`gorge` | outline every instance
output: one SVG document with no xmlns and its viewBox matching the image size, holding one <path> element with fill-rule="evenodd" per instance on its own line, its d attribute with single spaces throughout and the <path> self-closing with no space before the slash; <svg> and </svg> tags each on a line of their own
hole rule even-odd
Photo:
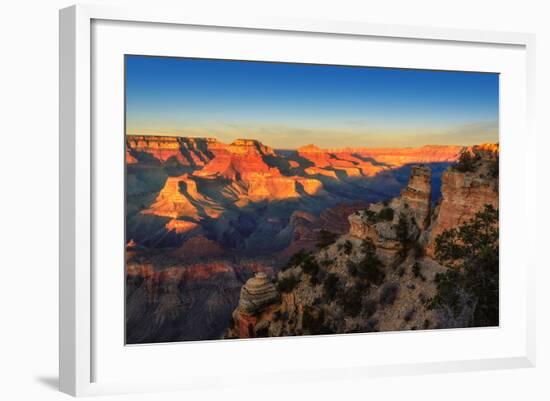
<svg viewBox="0 0 550 401">
<path fill-rule="evenodd" d="M 314 145 L 291 149 L 273 149 L 255 140 L 240 139 L 228 144 L 209 138 L 128 135 L 126 139 L 126 296 L 127 343 L 137 343 L 310 334 L 322 334 L 448 327 L 457 327 L 468 323 L 468 310 L 453 318 L 426 304 L 437 295 L 436 274 L 446 272 L 447 267 L 436 255 L 436 240 L 445 231 L 470 221 L 488 205 L 498 209 L 498 145 L 466 146 L 427 146 L 416 148 L 377 149 L 365 148 L 322 149 Z M 465 153 L 472 160 L 462 167 Z"/>
</svg>

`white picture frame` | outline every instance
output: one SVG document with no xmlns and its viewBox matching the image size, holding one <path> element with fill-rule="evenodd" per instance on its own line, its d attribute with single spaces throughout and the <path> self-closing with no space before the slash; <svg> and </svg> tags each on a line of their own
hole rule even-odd
<svg viewBox="0 0 550 401">
<path fill-rule="evenodd" d="M 525 93 L 525 113 L 518 117 L 525 129 L 521 136 L 524 146 L 515 147 L 515 157 L 526 163 L 513 178 L 522 180 L 524 187 L 523 197 L 533 196 L 535 189 L 535 137 L 532 126 L 534 105 L 534 35 L 521 33 L 492 32 L 407 26 L 374 25 L 362 22 L 301 20 L 253 17 L 238 19 L 212 15 L 187 15 L 184 10 L 168 10 L 153 8 L 113 8 L 106 6 L 79 5 L 60 10 L 60 328 L 60 390 L 73 396 L 140 391 L 157 391 L 171 389 L 203 388 L 230 385 L 231 380 L 217 374 L 206 376 L 198 370 L 184 381 L 177 378 L 162 379 L 156 376 L 147 382 L 122 379 L 97 380 L 97 369 L 95 355 L 101 347 L 96 346 L 95 326 L 98 319 L 93 300 L 97 284 L 94 272 L 93 234 L 95 225 L 94 182 L 97 166 L 97 150 L 93 136 L 92 81 L 94 62 L 93 24 L 97 21 L 139 22 L 149 24 L 240 29 L 250 31 L 281 32 L 291 34 L 303 33 L 354 38 L 366 37 L 446 43 L 459 43 L 465 46 L 489 45 L 514 47 L 521 50 L 520 58 L 525 61 L 525 79 L 516 84 L 522 85 Z M 525 270 L 525 280 L 518 281 L 525 298 L 522 308 L 521 336 L 516 336 L 519 350 L 512 355 L 470 356 L 465 359 L 453 359 L 431 362 L 411 360 L 405 364 L 392 362 L 371 364 L 352 363 L 333 366 L 306 367 L 298 368 L 300 380 L 315 380 L 348 377 L 360 379 L 365 377 L 422 373 L 529 367 L 535 365 L 534 274 L 536 260 L 528 259 L 521 268 Z M 253 348 L 252 352 L 260 352 L 268 347 L 271 340 L 234 341 L 240 353 L 244 347 Z M 366 337 L 348 336 L 330 336 L 324 347 L 335 347 L 336 341 L 365 341 Z M 279 379 L 290 381 L 296 377 L 296 371 L 281 371 L 276 373 Z M 297 339 L 287 339 L 285 343 L 275 339 L 277 349 L 292 346 Z M 536 216 L 535 208 L 531 206 L 524 210 L 525 216 Z M 219 347 L 214 341 L 201 344 L 202 349 Z M 231 350 L 219 348 L 216 352 L 229 358 Z M 308 344 L 301 342 L 301 348 L 314 349 L 315 343 Z M 266 372 L 258 371 L 256 380 L 261 381 Z M 528 225 L 537 220 L 534 217 L 526 220 Z M 508 163 L 507 158 L 502 156 L 501 163 Z M 147 352 L 155 354 L 155 345 Z M 482 333 L 490 340 L 492 333 Z M 437 336 L 437 332 L 425 335 Z M 396 336 L 389 333 L 380 335 Z"/>
</svg>

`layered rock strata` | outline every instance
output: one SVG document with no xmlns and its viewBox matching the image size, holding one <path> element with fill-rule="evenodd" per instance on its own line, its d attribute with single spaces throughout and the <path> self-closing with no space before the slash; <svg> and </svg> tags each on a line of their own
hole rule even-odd
<svg viewBox="0 0 550 401">
<path fill-rule="evenodd" d="M 240 312 L 247 314 L 255 314 L 259 312 L 268 305 L 269 305 L 278 300 L 279 295 L 273 283 L 268 280 L 267 275 L 263 272 L 258 272 L 255 276 L 248 280 L 241 290 L 240 299 L 238 308 Z"/>
<path fill-rule="evenodd" d="M 242 288 L 240 293 L 240 297 L 238 306 L 233 313 L 233 323 L 228 333 L 228 337 L 247 338 L 254 338 L 262 335 L 262 329 L 267 327 L 266 322 L 270 319 L 265 316 L 270 316 L 280 299 L 280 295 L 273 283 L 268 280 L 267 275 L 263 272 L 258 272 L 255 276 L 248 280 Z"/>
<path fill-rule="evenodd" d="M 473 171 L 461 171 L 454 166 L 442 174 L 441 199 L 434 214 L 434 218 L 425 236 L 428 244 L 426 251 L 428 256 L 435 257 L 435 245 L 437 237 L 444 231 L 457 226 L 473 218 L 477 212 L 482 211 L 486 205 L 490 205 L 497 209 L 499 204 L 497 171 L 498 167 L 498 145 L 488 144 L 472 147 L 471 152 L 475 160 Z"/>
<path fill-rule="evenodd" d="M 421 165 L 419 166 L 413 166 L 407 187 L 401 192 L 401 200 L 403 204 L 408 206 L 411 210 L 415 219 L 417 226 L 422 230 L 426 228 L 429 222 L 431 195 L 432 195 L 431 180 L 432 173 L 430 168 L 426 166 Z"/>
</svg>

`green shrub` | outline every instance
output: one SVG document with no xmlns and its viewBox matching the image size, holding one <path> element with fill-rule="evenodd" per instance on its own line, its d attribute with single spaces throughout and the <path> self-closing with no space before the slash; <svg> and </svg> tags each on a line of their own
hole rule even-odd
<svg viewBox="0 0 550 401">
<path fill-rule="evenodd" d="M 308 255 L 308 257 L 304 259 L 300 266 L 301 266 L 303 272 L 312 276 L 316 276 L 319 271 L 319 265 L 313 256 L 314 255 Z"/>
<path fill-rule="evenodd" d="M 378 323 L 378 319 L 373 318 L 369 318 L 371 319 L 368 319 L 366 325 L 364 329 L 365 332 L 377 332 L 378 330 L 378 326 L 377 328 Z"/>
<path fill-rule="evenodd" d="M 332 334 L 330 328 L 324 323 L 325 317 L 324 310 L 310 307 L 305 307 L 302 317 L 302 328 L 307 332 L 314 335 L 321 334 Z"/>
<path fill-rule="evenodd" d="M 409 224 L 404 214 L 400 214 L 396 228 L 396 233 L 398 241 L 404 246 L 408 245 L 409 239 Z"/>
<path fill-rule="evenodd" d="M 367 300 L 364 304 L 363 309 L 368 319 L 370 317 L 376 312 L 378 305 L 374 300 Z"/>
<path fill-rule="evenodd" d="M 323 249 L 331 245 L 336 242 L 338 236 L 337 234 L 324 229 L 322 229 L 319 233 L 318 239 L 316 244 L 317 248 L 322 249 Z"/>
<path fill-rule="evenodd" d="M 350 255 L 353 249 L 353 244 L 348 240 L 346 240 L 343 246 L 344 252 L 346 255 Z"/>
<path fill-rule="evenodd" d="M 379 296 L 379 300 L 380 304 L 385 305 L 392 305 L 395 301 L 397 297 L 398 289 L 399 289 L 398 285 L 394 283 L 391 283 L 386 285 L 382 288 Z"/>
<path fill-rule="evenodd" d="M 409 251 L 411 239 L 410 238 L 409 222 L 408 221 L 404 214 L 400 214 L 396 228 L 396 233 L 397 239 L 401 244 L 401 248 L 398 254 L 402 257 L 405 257 Z"/>
<path fill-rule="evenodd" d="M 423 281 L 427 280 L 424 277 L 421 272 L 421 267 L 419 263 L 417 262 L 416 261 L 412 267 L 412 272 L 414 276 L 414 277 L 419 278 Z"/>
<path fill-rule="evenodd" d="M 405 322 L 408 322 L 413 318 L 416 311 L 414 308 L 411 308 L 405 313 L 404 318 L 403 318 Z"/>
<path fill-rule="evenodd" d="M 288 293 L 292 291 L 296 286 L 298 284 L 298 280 L 295 276 L 291 275 L 290 276 L 284 277 L 279 280 L 278 280 L 277 284 L 278 290 L 282 293 Z"/>
<path fill-rule="evenodd" d="M 390 207 L 388 207 L 388 202 L 386 201 L 383 208 L 377 213 L 371 210 L 365 210 L 365 214 L 368 222 L 373 224 L 384 221 L 389 221 L 393 220 L 394 214 L 394 210 Z"/>
<path fill-rule="evenodd" d="M 425 251 L 422 245 L 417 242 L 416 242 L 414 246 L 414 254 L 416 258 L 421 258 L 425 256 Z"/>
<path fill-rule="evenodd" d="M 333 262 L 333 261 L 329 259 L 325 259 L 321 261 L 320 260 L 320 265 L 324 267 L 326 267 L 330 266 Z"/>
<path fill-rule="evenodd" d="M 330 273 L 326 278 L 323 284 L 323 290 L 328 300 L 333 300 L 336 296 L 338 290 L 339 284 L 340 281 L 338 276 L 334 273 Z"/>
<path fill-rule="evenodd" d="M 492 160 L 489 166 L 489 173 L 492 178 L 498 178 L 499 176 L 499 158 L 498 156 L 494 159 L 496 160 Z"/>
<path fill-rule="evenodd" d="M 498 211 L 490 205 L 486 205 L 483 211 L 477 213 L 473 219 L 463 224 L 458 228 L 445 231 L 436 238 L 436 257 L 442 262 L 451 265 L 447 272 L 437 274 L 435 280 L 438 293 L 429 302 L 429 307 L 450 311 L 456 318 L 466 306 L 473 307 L 472 319 L 469 325 L 474 327 L 495 326 L 499 324 L 499 242 Z"/>
<path fill-rule="evenodd" d="M 269 337 L 269 333 L 268 326 L 264 326 L 266 327 L 262 327 L 257 330 L 256 329 L 255 337 L 258 338 L 262 338 Z"/>
<path fill-rule="evenodd" d="M 348 260 L 346 263 L 347 269 L 349 274 L 353 277 L 357 277 L 358 273 L 358 264 L 355 262 L 351 260 Z"/>
<path fill-rule="evenodd" d="M 294 254 L 290 257 L 287 263 L 282 269 L 282 271 L 284 271 L 288 269 L 299 265 L 302 264 L 305 260 L 311 256 L 311 254 L 303 249 L 301 249 L 301 250 Z"/>
<path fill-rule="evenodd" d="M 373 211 L 369 210 L 365 210 L 365 215 L 369 223 L 373 224 L 377 222 L 377 214 Z"/>
<path fill-rule="evenodd" d="M 355 287 L 351 287 L 344 292 L 343 297 L 343 308 L 345 314 L 351 317 L 356 317 L 361 312 L 362 306 L 362 297 L 363 295 L 361 291 Z"/>
<path fill-rule="evenodd" d="M 383 264 L 376 255 L 376 249 L 371 239 L 363 241 L 361 249 L 365 254 L 362 260 L 356 264 L 357 275 L 359 278 L 368 280 L 368 281 L 378 285 L 383 282 L 385 275 L 384 271 L 382 270 Z"/>
<path fill-rule="evenodd" d="M 460 156 L 457 162 L 454 166 L 454 169 L 461 172 L 472 172 L 476 170 L 476 163 L 479 159 L 479 157 L 473 155 L 468 151 L 464 151 Z"/>
<path fill-rule="evenodd" d="M 393 220 L 394 216 L 394 210 L 390 207 L 386 207 L 381 210 L 380 211 L 377 216 L 378 221 L 389 221 Z"/>
</svg>

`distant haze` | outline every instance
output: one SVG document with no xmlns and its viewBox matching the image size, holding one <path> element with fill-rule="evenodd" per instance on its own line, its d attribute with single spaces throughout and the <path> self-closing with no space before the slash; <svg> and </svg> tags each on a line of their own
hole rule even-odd
<svg viewBox="0 0 550 401">
<path fill-rule="evenodd" d="M 214 137 L 227 144 L 238 138 L 257 139 L 273 148 L 294 148 L 312 143 L 323 148 L 361 147 L 413 147 L 427 145 L 468 145 L 498 141 L 498 74 L 296 64 L 158 57 L 126 56 L 126 134 Z"/>
</svg>

